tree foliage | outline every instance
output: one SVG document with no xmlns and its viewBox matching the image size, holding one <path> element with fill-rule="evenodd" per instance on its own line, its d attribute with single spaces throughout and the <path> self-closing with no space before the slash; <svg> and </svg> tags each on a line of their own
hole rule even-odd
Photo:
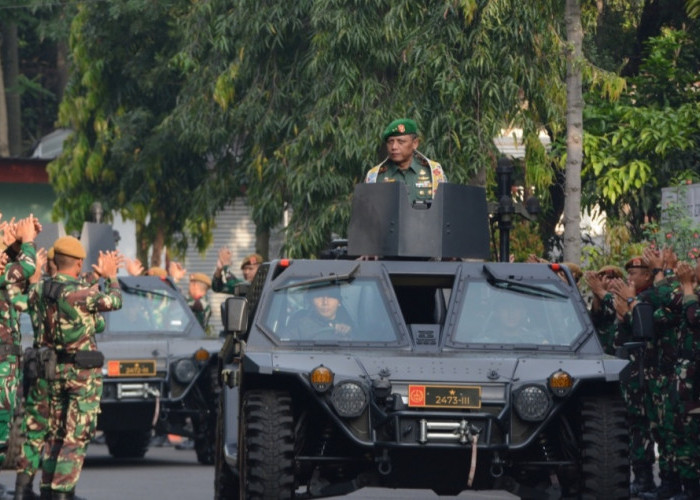
<svg viewBox="0 0 700 500">
<path fill-rule="evenodd" d="M 600 203 L 612 214 L 620 213 L 625 209 L 637 227 L 650 218 L 658 218 L 659 212 L 660 188 L 690 179 L 697 179 L 700 172 L 700 100 L 694 87 L 699 78 L 697 26 L 690 25 L 688 30 L 664 29 L 660 35 L 649 40 L 648 51 L 638 76 L 631 78 L 626 92 L 616 101 L 597 100 L 586 108 L 586 123 L 585 152 L 587 160 L 583 175 L 588 188 L 588 204 Z"/>
</svg>

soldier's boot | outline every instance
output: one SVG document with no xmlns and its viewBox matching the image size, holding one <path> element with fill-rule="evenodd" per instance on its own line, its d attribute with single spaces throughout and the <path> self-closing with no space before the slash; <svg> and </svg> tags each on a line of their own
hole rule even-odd
<svg viewBox="0 0 700 500">
<path fill-rule="evenodd" d="M 630 496 L 634 497 L 644 492 L 651 492 L 655 490 L 656 486 L 654 482 L 653 472 L 651 463 L 645 463 L 634 464 L 632 468 L 634 474 L 634 478 L 630 485 Z"/>
<path fill-rule="evenodd" d="M 40 488 L 40 500 L 52 500 L 52 492 L 50 488 Z"/>
<path fill-rule="evenodd" d="M 15 489 L 14 496 L 14 500 L 35 500 L 39 497 L 33 492 L 32 486 L 33 480 L 33 476 L 25 473 L 18 473 L 16 477 Z"/>
<path fill-rule="evenodd" d="M 644 500 L 667 500 L 682 492 L 682 488 L 680 478 L 676 472 L 669 472 L 661 475 L 661 483 L 657 489 L 651 492 L 639 493 L 638 497 Z"/>
</svg>

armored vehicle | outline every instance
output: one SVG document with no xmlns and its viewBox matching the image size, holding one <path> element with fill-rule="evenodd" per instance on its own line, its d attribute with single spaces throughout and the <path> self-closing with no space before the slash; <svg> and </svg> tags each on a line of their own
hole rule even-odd
<svg viewBox="0 0 700 500">
<path fill-rule="evenodd" d="M 193 439 L 198 461 L 207 464 L 213 463 L 216 402 L 219 390 L 217 367 L 217 357 L 222 344 L 219 338 L 207 338 L 203 329 L 188 306 L 184 297 L 169 279 L 147 276 L 119 277 L 123 300 L 123 308 L 105 314 L 106 328 L 98 337 L 98 348 L 106 356 L 103 371 L 103 391 L 98 426 L 103 432 L 110 454 L 117 458 L 140 457 L 146 453 L 153 430 L 158 434 L 175 434 Z"/>
<path fill-rule="evenodd" d="M 228 333 L 220 357 L 223 383 L 217 427 L 215 495 L 217 499 L 287 498 L 316 498 L 346 494 L 363 487 L 420 488 L 451 496 L 467 489 L 504 489 L 524 498 L 557 498 L 568 497 L 627 498 L 629 485 L 628 440 L 625 411 L 617 386 L 628 362 L 604 354 L 581 296 L 569 271 L 560 265 L 488 262 L 488 211 L 484 189 L 442 184 L 431 207 L 410 207 L 401 185 L 357 185 L 348 237 L 348 254 L 360 260 L 276 260 L 262 265 L 245 297 L 228 298 L 223 316 Z"/>
</svg>

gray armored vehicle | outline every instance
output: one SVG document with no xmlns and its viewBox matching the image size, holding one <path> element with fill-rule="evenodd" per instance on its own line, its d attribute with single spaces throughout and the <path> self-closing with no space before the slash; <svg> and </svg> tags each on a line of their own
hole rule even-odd
<svg viewBox="0 0 700 500">
<path fill-rule="evenodd" d="M 624 407 L 617 386 L 628 362 L 604 355 L 583 301 L 568 270 L 558 265 L 488 262 L 488 212 L 484 189 L 442 184 L 431 207 L 411 207 L 400 184 L 356 186 L 347 253 L 361 260 L 277 260 L 262 265 L 245 298 L 229 297 L 224 314 L 228 335 L 220 355 L 223 383 L 217 426 L 215 495 L 217 499 L 316 498 L 345 494 L 364 487 L 417 488 L 453 495 L 467 489 L 505 489 L 523 498 L 627 498 L 629 485 L 628 440 Z"/>
<path fill-rule="evenodd" d="M 175 434 L 193 439 L 198 461 L 205 464 L 213 463 L 214 451 L 216 403 L 219 393 L 217 357 L 222 344 L 219 338 L 208 338 L 179 290 L 169 280 L 148 276 L 119 278 L 123 300 L 122 309 L 105 314 L 106 328 L 98 337 L 98 346 L 105 356 L 103 371 L 103 391 L 97 428 L 103 431 L 110 454 L 118 458 L 142 457 L 147 451 L 153 429 L 158 435 Z"/>
</svg>

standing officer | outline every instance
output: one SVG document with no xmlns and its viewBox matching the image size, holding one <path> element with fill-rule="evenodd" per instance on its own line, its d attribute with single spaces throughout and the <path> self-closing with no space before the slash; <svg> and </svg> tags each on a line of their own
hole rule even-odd
<svg viewBox="0 0 700 500">
<path fill-rule="evenodd" d="M 246 282 L 251 283 L 263 259 L 261 255 L 254 253 L 247 256 L 242 261 L 241 268 L 243 279 L 237 278 L 231 270 L 231 252 L 228 248 L 224 247 L 219 250 L 217 265 L 212 280 L 212 290 L 215 292 L 221 292 L 231 294 L 235 293 L 235 285 Z"/>
<path fill-rule="evenodd" d="M 11 424 L 16 405 L 17 392 L 20 380 L 18 369 L 21 351 L 21 340 L 19 330 L 18 315 L 15 303 L 28 279 L 34 274 L 36 265 L 36 252 L 34 240 L 41 227 L 32 215 L 15 224 L 11 223 L 5 227 L 4 239 L 9 244 L 2 259 L 6 264 L 0 278 L 0 376 L 2 383 L 0 390 L 0 465 L 5 462 Z"/>
<path fill-rule="evenodd" d="M 645 377 L 646 369 L 650 359 L 656 359 L 654 345 L 648 342 L 639 350 L 624 353 L 630 361 L 630 369 L 628 378 L 620 383 L 622 393 L 627 409 L 630 443 L 630 459 L 635 478 L 630 487 L 630 495 L 635 496 L 656 490 L 653 474 L 653 465 L 656 459 L 654 451 L 655 442 L 652 433 L 646 402 L 649 396 Z M 631 309 L 638 302 L 651 303 L 655 309 L 659 302 L 659 297 L 653 287 L 654 277 L 647 261 L 640 256 L 634 256 L 625 265 L 625 269 L 628 274 L 629 285 L 618 279 L 614 279 L 610 285 L 610 290 L 616 295 L 614 303 L 618 319 L 618 328 L 614 340 L 614 348 L 623 349 L 625 344 L 632 341 L 632 320 Z"/>
<path fill-rule="evenodd" d="M 49 410 L 48 405 L 48 382 L 43 378 L 38 377 L 36 352 L 43 343 L 44 321 L 44 308 L 41 299 L 43 292 L 43 285 L 55 275 L 55 266 L 53 262 L 53 247 L 46 252 L 41 248 L 37 254 L 37 270 L 30 279 L 30 287 L 28 293 L 28 312 L 31 319 L 34 336 L 33 346 L 35 355 L 33 359 L 25 358 L 25 377 L 24 382 L 26 390 L 22 423 L 22 433 L 25 437 L 17 462 L 17 471 L 14 500 L 31 500 L 35 498 L 32 486 L 34 476 L 39 469 L 40 458 L 42 453 L 48 427 Z M 27 363 L 34 367 L 32 377 L 28 377 Z M 45 263 L 47 276 L 42 281 L 41 272 Z"/>
<path fill-rule="evenodd" d="M 383 162 L 369 170 L 365 178 L 365 183 L 390 182 L 404 182 L 407 186 L 411 204 L 426 204 L 433 199 L 439 183 L 448 182 L 440 164 L 427 158 L 417 150 L 419 143 L 417 124 L 414 120 L 403 118 L 391 122 L 383 132 L 382 138 L 387 148 L 388 156 Z"/>
<path fill-rule="evenodd" d="M 104 293 L 96 287 L 90 287 L 79 279 L 86 253 L 80 242 L 75 238 L 68 236 L 57 239 L 54 245 L 54 258 L 57 268 L 57 275 L 47 286 L 42 298 L 45 302 L 47 328 L 44 333 L 44 344 L 55 352 L 55 369 L 45 365 L 45 376 L 48 381 L 49 425 L 47 440 L 42 459 L 42 493 L 54 500 L 73 499 L 89 441 L 94 436 L 102 388 L 101 368 L 105 359 L 97 349 L 95 334 L 101 322 L 101 312 L 119 309 L 123 303 L 117 277 L 117 271 L 122 257 L 115 252 L 101 253 L 94 271 L 106 279 Z"/>
</svg>

